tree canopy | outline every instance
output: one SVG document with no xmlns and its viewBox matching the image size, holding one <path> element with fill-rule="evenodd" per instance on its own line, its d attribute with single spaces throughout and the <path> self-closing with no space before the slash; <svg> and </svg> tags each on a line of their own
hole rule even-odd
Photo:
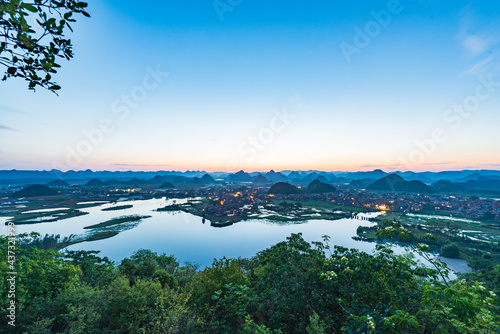
<svg viewBox="0 0 500 334">
<path fill-rule="evenodd" d="M 373 255 L 353 249 L 329 245 L 327 236 L 323 242 L 306 242 L 300 234 L 293 234 L 285 240 L 261 252 L 251 259 L 218 259 L 202 271 L 191 265 L 179 265 L 175 257 L 141 249 L 117 265 L 105 258 L 100 258 L 96 252 L 44 250 L 20 244 L 15 265 L 18 273 L 16 289 L 17 326 L 9 329 L 16 333 L 281 333 L 494 333 L 499 329 L 498 298 L 478 282 L 459 279 L 450 281 L 446 276 L 445 268 L 438 263 L 433 267 L 424 266 L 416 261 L 411 253 L 396 255 L 388 245 L 379 245 Z M 7 291 L 7 253 L 0 254 L 0 291 Z M 405 233 L 401 228 L 394 226 L 386 230 L 386 234 Z M 0 236 L 0 247 L 6 249 L 8 237 Z M 1 305 L 6 305 L 7 293 L 1 293 L 0 298 Z M 5 320 L 5 307 L 1 312 Z"/>
<path fill-rule="evenodd" d="M 74 0 L 34 0 L 30 2 L 24 2 L 20 0 L 0 0 L 0 65 L 6 67 L 2 81 L 12 77 L 24 78 L 28 83 L 28 88 L 33 90 L 38 86 L 55 92 L 61 88 L 52 78 L 60 66 L 56 61 L 61 57 L 68 60 L 73 57 L 73 53 L 71 40 L 65 36 L 67 30 L 73 31 L 70 23 L 75 22 L 75 14 L 80 14 L 91 17 L 85 10 L 87 3 Z"/>
</svg>

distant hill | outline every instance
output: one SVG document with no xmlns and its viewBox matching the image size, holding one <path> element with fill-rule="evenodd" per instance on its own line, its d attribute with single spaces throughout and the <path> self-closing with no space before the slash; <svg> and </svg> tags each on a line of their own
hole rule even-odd
<svg viewBox="0 0 500 334">
<path fill-rule="evenodd" d="M 388 174 L 380 169 L 376 169 L 372 171 L 345 172 L 345 173 L 338 174 L 337 177 L 342 177 L 350 181 L 351 180 L 368 178 L 376 180 L 388 175 Z"/>
<path fill-rule="evenodd" d="M 44 184 L 52 181 L 56 179 L 61 179 L 69 183 L 78 183 L 83 184 L 91 179 L 97 178 L 104 181 L 115 179 L 121 182 L 135 178 L 145 180 L 150 179 L 157 175 L 168 175 L 173 176 L 178 175 L 192 178 L 196 176 L 200 177 L 207 173 L 204 171 L 187 171 L 183 172 L 179 171 L 94 171 L 88 169 L 77 171 L 71 170 L 64 172 L 54 169 L 49 171 L 27 170 L 0 170 L 0 184 L 18 185 L 27 184 Z M 171 182 L 171 180 L 163 180 L 163 182 Z M 144 181 L 140 183 L 146 184 Z"/>
<path fill-rule="evenodd" d="M 108 186 L 108 184 L 98 179 L 91 179 L 91 180 L 87 182 L 84 186 L 89 187 L 103 187 Z"/>
<path fill-rule="evenodd" d="M 374 182 L 366 187 L 367 190 L 390 191 L 388 192 L 397 191 L 404 192 L 421 193 L 430 193 L 434 192 L 434 189 L 420 181 L 412 180 L 414 181 L 406 181 L 400 176 L 396 174 L 390 174 Z"/>
<path fill-rule="evenodd" d="M 302 178 L 304 182 L 311 182 L 316 179 L 320 176 L 319 173 L 315 172 L 311 172 L 313 173 L 310 173 L 306 175 Z"/>
<path fill-rule="evenodd" d="M 446 180 L 439 180 L 430 186 L 438 192 L 449 192 L 449 193 L 466 191 L 479 192 L 485 191 L 490 192 L 500 192 L 500 180 L 478 175 L 477 173 L 470 175 L 471 177 L 468 181 L 464 182 L 453 182 Z"/>
<path fill-rule="evenodd" d="M 63 180 L 59 179 L 57 179 L 55 180 L 45 184 L 46 186 L 53 187 L 68 187 L 69 185 L 68 183 Z"/>
<path fill-rule="evenodd" d="M 458 183 L 454 183 L 450 181 L 446 180 L 439 180 L 431 185 L 431 186 L 435 191 L 440 192 L 451 192 L 449 193 L 465 191 L 466 189 L 465 187 Z"/>
<path fill-rule="evenodd" d="M 477 180 L 483 177 L 484 176 L 477 172 L 476 172 L 474 173 L 473 173 L 469 175 L 462 179 L 463 183 L 464 182 L 471 180 Z"/>
<path fill-rule="evenodd" d="M 320 175 L 317 179 L 318 180 L 322 181 L 320 182 L 328 183 L 329 181 L 324 175 Z"/>
<path fill-rule="evenodd" d="M 114 171 L 70 170 L 65 172 L 55 169 L 48 171 L 26 170 L 0 170 L 0 185 L 20 186 L 28 184 L 46 184 L 56 179 L 60 179 L 70 184 L 83 184 L 92 179 L 99 179 L 110 185 L 134 185 L 141 186 L 152 185 L 156 186 L 166 182 L 177 184 L 193 182 L 194 177 L 200 178 L 201 183 L 205 183 L 201 179 L 207 172 L 198 170 L 188 171 Z M 487 179 L 500 182 L 500 170 L 470 169 L 469 170 L 430 172 L 397 171 L 392 174 L 397 174 L 407 181 L 417 180 L 429 185 L 440 180 L 445 180 L 458 183 L 470 190 L 480 192 L 485 189 L 488 193 L 500 191 L 496 183 L 487 184 Z M 288 170 L 280 172 L 270 171 L 263 175 L 272 183 L 281 182 L 308 183 L 323 175 L 327 180 L 319 179 L 327 183 L 346 184 L 354 180 L 369 179 L 377 180 L 390 174 L 378 169 L 372 171 L 352 172 L 309 170 Z M 233 173 L 211 171 L 210 176 L 216 179 L 228 179 Z M 246 173 L 252 178 L 241 181 L 237 179 L 233 182 L 251 182 L 260 172 Z M 472 183 L 465 185 L 469 181 L 483 181 L 483 183 Z"/>
<path fill-rule="evenodd" d="M 273 170 L 271 170 L 264 175 L 266 179 L 270 180 L 268 181 L 277 182 L 284 181 L 288 180 L 288 178 L 280 172 L 276 172 Z"/>
<path fill-rule="evenodd" d="M 156 176 L 149 180 L 148 181 L 149 184 L 161 184 L 165 182 L 165 180 L 163 176 L 161 175 L 156 175 Z"/>
<path fill-rule="evenodd" d="M 166 183 L 161 184 L 159 188 L 164 189 L 170 188 L 174 188 L 176 187 L 172 184 L 168 182 L 164 182 Z"/>
<path fill-rule="evenodd" d="M 464 183 L 460 184 L 470 190 L 491 190 L 500 191 L 500 180 L 496 180 L 487 178 L 481 178 L 477 180 L 470 180 Z"/>
<path fill-rule="evenodd" d="M 119 181 L 115 179 L 110 179 L 112 180 L 106 180 L 106 183 L 109 185 L 114 185 L 116 186 L 125 184 L 125 182 L 123 181 Z"/>
<path fill-rule="evenodd" d="M 376 181 L 367 186 L 368 191 L 369 190 L 382 190 L 391 191 L 398 190 L 400 189 L 395 189 L 406 183 L 406 181 L 400 176 L 396 174 L 391 174 L 389 175 L 381 178 L 376 180 Z"/>
<path fill-rule="evenodd" d="M 32 197 L 52 196 L 57 194 L 57 191 L 54 190 L 46 186 L 38 184 L 34 184 L 36 185 L 31 185 L 11 194 L 10 198 L 31 197 Z"/>
<path fill-rule="evenodd" d="M 302 179 L 302 177 L 300 173 L 296 171 L 292 171 L 287 177 L 290 179 Z"/>
<path fill-rule="evenodd" d="M 175 176 L 171 182 L 176 183 L 189 183 L 193 180 L 191 178 L 183 176 Z"/>
<path fill-rule="evenodd" d="M 269 183 L 269 181 L 266 177 L 261 174 L 258 174 L 253 181 L 254 184 L 265 184 Z"/>
<path fill-rule="evenodd" d="M 306 190 L 309 193 L 324 193 L 335 192 L 337 189 L 333 186 L 329 184 L 323 182 L 318 179 L 314 179 L 308 186 Z"/>
<path fill-rule="evenodd" d="M 247 173 L 242 170 L 239 171 L 239 172 L 232 174 L 227 177 L 227 180 L 233 182 L 250 182 L 252 181 L 252 177 Z"/>
<path fill-rule="evenodd" d="M 365 188 L 376 180 L 368 178 L 362 178 L 364 179 L 359 179 L 353 180 L 348 184 L 352 187 L 359 188 Z"/>
<path fill-rule="evenodd" d="M 145 184 L 150 182 L 142 179 L 133 178 L 133 179 L 126 181 L 120 182 L 124 185 L 128 185 L 135 186 Z M 111 183 L 111 181 L 108 181 L 108 183 Z"/>
<path fill-rule="evenodd" d="M 205 174 L 201 177 L 200 182 L 204 184 L 209 184 L 216 183 L 215 179 L 211 176 L 209 174 Z"/>
<path fill-rule="evenodd" d="M 385 176 L 387 176 L 387 173 L 380 169 L 375 169 L 374 171 L 368 172 L 360 173 L 363 177 L 364 178 L 370 178 L 375 179 L 382 178 Z"/>
<path fill-rule="evenodd" d="M 398 172 L 400 171 L 394 173 L 397 174 L 407 181 L 417 180 L 426 183 L 431 183 L 434 181 L 422 173 L 416 173 L 411 171 L 403 172 Z"/>
<path fill-rule="evenodd" d="M 271 194 L 281 194 L 285 195 L 294 194 L 299 194 L 300 190 L 296 187 L 288 183 L 284 182 L 277 182 L 269 189 L 268 193 Z"/>
<path fill-rule="evenodd" d="M 334 175 L 332 174 L 330 174 L 328 178 L 329 180 L 329 182 L 336 183 L 340 183 L 341 180 Z"/>
</svg>

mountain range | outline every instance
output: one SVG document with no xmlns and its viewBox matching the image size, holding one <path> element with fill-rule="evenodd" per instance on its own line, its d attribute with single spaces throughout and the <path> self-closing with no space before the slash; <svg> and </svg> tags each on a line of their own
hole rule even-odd
<svg viewBox="0 0 500 334">
<path fill-rule="evenodd" d="M 77 184 L 91 187 L 114 186 L 159 186 L 165 183 L 175 184 L 195 184 L 206 185 L 225 182 L 236 183 L 247 183 L 262 186 L 279 182 L 286 182 L 297 185 L 306 186 L 314 180 L 336 186 L 347 186 L 351 188 L 388 191 L 392 190 L 428 193 L 433 192 L 456 192 L 473 191 L 500 192 L 500 171 L 490 170 L 475 170 L 428 172 L 400 172 L 388 173 L 378 169 L 372 171 L 354 172 L 329 172 L 313 170 L 309 171 L 292 171 L 246 172 L 242 170 L 235 173 L 195 171 L 160 171 L 156 172 L 112 171 L 71 171 L 63 172 L 55 170 L 45 171 L 0 170 L 0 186 L 8 186 L 25 185 L 39 183 L 54 187 L 66 187 L 70 184 Z"/>
</svg>

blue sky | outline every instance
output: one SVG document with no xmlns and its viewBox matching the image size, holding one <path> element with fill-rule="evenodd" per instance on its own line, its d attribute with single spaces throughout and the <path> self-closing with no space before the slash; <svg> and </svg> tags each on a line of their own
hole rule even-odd
<svg viewBox="0 0 500 334">
<path fill-rule="evenodd" d="M 69 62 L 61 61 L 62 68 L 56 78 L 62 89 L 59 96 L 42 90 L 28 91 L 25 83 L 19 78 L 0 83 L 0 169 L 175 170 L 200 169 L 220 171 L 286 169 L 359 170 L 379 168 L 387 170 L 432 170 L 500 167 L 500 101 L 499 22 L 496 15 L 500 6 L 491 2 L 445 1 L 356 1 L 274 2 L 238 0 L 204 1 L 120 1 L 103 0 L 88 3 L 92 19 L 80 18 L 71 36 L 76 57 Z"/>
</svg>

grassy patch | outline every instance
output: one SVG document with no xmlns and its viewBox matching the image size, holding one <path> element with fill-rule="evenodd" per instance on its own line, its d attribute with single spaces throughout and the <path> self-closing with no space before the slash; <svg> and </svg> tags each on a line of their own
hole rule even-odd
<svg viewBox="0 0 500 334">
<path fill-rule="evenodd" d="M 156 211 L 160 212 L 171 211 L 184 211 L 184 208 L 177 204 L 171 204 L 173 205 L 168 205 L 164 207 L 160 208 L 159 207 Z"/>
<path fill-rule="evenodd" d="M 115 231 L 107 231 L 103 232 L 97 233 L 89 237 L 86 241 L 93 241 L 105 239 L 110 238 L 119 234 L 119 232 Z"/>
<path fill-rule="evenodd" d="M 133 207 L 133 205 L 122 205 L 118 206 L 115 206 L 107 208 L 104 208 L 100 210 L 102 211 L 114 211 L 128 209 Z"/>
<path fill-rule="evenodd" d="M 460 251 L 460 258 L 466 261 L 475 270 L 480 270 L 485 271 L 490 270 L 495 265 L 500 264 L 500 232 L 495 224 L 490 224 L 456 221 L 448 220 L 449 217 L 435 218 L 402 216 L 398 218 L 390 214 L 379 217 L 378 226 L 364 227 L 358 227 L 358 235 L 356 240 L 373 241 L 383 242 L 385 239 L 376 235 L 377 228 L 383 227 L 383 220 L 396 220 L 413 234 L 413 238 L 409 242 L 415 244 L 420 243 L 424 243 L 428 245 L 437 252 L 442 247 L 448 244 L 452 243 L 456 244 Z M 432 240 L 424 236 L 428 234 L 432 235 Z M 409 241 L 403 241 L 404 244 Z"/>
<path fill-rule="evenodd" d="M 84 212 L 79 210 L 73 209 L 65 209 L 61 210 L 55 211 L 21 214 L 16 215 L 12 222 L 17 225 L 21 225 L 32 224 L 53 222 L 61 220 L 75 217 L 88 214 L 88 212 Z M 5 223 L 7 226 L 8 222 Z"/>
<path fill-rule="evenodd" d="M 88 229 L 101 228 L 120 224 L 125 223 L 138 221 L 142 219 L 149 218 L 152 216 L 146 216 L 132 215 L 130 216 L 124 216 L 112 219 L 101 223 L 88 226 L 84 227 L 84 229 Z"/>
</svg>

